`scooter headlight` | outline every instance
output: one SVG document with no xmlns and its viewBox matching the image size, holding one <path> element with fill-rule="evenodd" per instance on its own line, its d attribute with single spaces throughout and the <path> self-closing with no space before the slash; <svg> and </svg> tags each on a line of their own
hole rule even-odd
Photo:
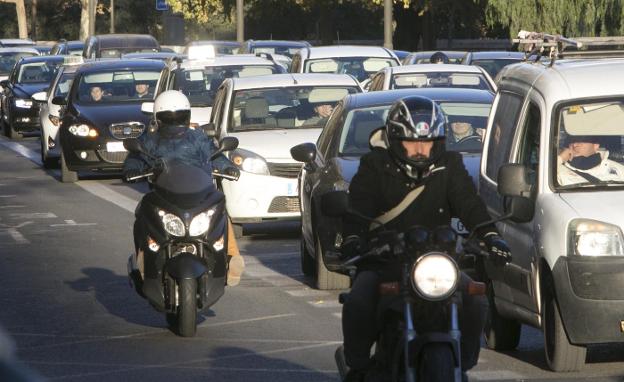
<svg viewBox="0 0 624 382">
<path fill-rule="evenodd" d="M 189 236 L 198 236 L 206 233 L 209 228 L 211 220 L 212 215 L 214 214 L 214 210 L 210 209 L 195 216 L 192 220 L 189 227 Z"/>
<path fill-rule="evenodd" d="M 169 213 L 165 213 L 162 217 L 162 221 L 164 226 L 165 231 L 170 234 L 176 236 L 181 237 L 185 236 L 185 227 L 183 221 L 177 216 L 173 214 Z"/>
<path fill-rule="evenodd" d="M 422 298 L 433 301 L 437 301 L 445 299 L 455 292 L 459 281 L 459 271 L 455 262 L 447 255 L 441 252 L 430 252 L 420 257 L 413 266 L 411 274 L 411 282 L 413 288 Z"/>
</svg>

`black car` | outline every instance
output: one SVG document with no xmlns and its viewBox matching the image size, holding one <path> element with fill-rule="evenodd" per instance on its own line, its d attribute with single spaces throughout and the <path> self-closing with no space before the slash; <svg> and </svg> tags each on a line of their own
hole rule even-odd
<svg viewBox="0 0 624 382">
<path fill-rule="evenodd" d="M 166 52 L 162 51 L 160 52 L 154 52 L 132 53 L 122 54 L 121 59 L 145 59 L 160 60 L 166 62 L 174 59 L 179 57 L 182 58 L 186 56 L 184 55 L 173 52 Z"/>
<path fill-rule="evenodd" d="M 84 45 L 83 41 L 75 40 L 69 41 L 61 40 L 55 44 L 52 48 L 50 54 L 55 55 L 72 55 L 81 56 L 83 51 Z"/>
<path fill-rule="evenodd" d="M 138 52 L 158 52 L 161 50 L 160 45 L 156 39 L 152 36 L 147 34 L 103 34 L 90 36 L 86 39 L 82 54 L 85 59 L 97 59 L 104 58 L 108 59 L 115 58 L 120 58 L 122 54 Z"/>
<path fill-rule="evenodd" d="M 141 98 L 137 92 L 137 84 L 147 84 L 152 88 L 156 88 L 165 66 L 164 62 L 157 60 L 105 60 L 84 64 L 77 70 L 68 97 L 53 98 L 52 103 L 66 106 L 59 130 L 59 138 L 61 145 L 61 173 L 63 182 L 75 182 L 78 178 L 78 171 L 88 170 L 103 171 L 121 171 L 127 153 L 123 146 L 123 139 L 139 137 L 149 125 L 150 116 L 141 112 L 141 104 L 146 101 L 145 97 Z M 148 100 L 154 100 L 152 95 Z"/>
<path fill-rule="evenodd" d="M 522 62 L 526 55 L 522 52 L 500 51 L 480 51 L 478 52 L 468 52 L 462 60 L 462 64 L 479 66 L 488 72 L 493 79 L 494 79 L 500 70 L 504 67 L 511 64 Z"/>
<path fill-rule="evenodd" d="M 254 54 L 259 53 L 280 54 L 292 58 L 295 53 L 302 48 L 311 46 L 307 41 L 292 41 L 270 40 L 248 40 L 244 42 L 240 53 L 252 53 Z"/>
<path fill-rule="evenodd" d="M 36 56 L 22 58 L 15 65 L 8 79 L 0 82 L 3 89 L 2 104 L 2 121 L 4 125 L 5 134 L 12 139 L 20 139 L 23 132 L 37 131 L 40 127 L 38 114 L 39 106 L 31 98 L 33 94 L 46 90 L 54 78 L 59 67 L 64 61 L 64 56 Z"/>
<path fill-rule="evenodd" d="M 358 168 L 360 157 L 370 151 L 369 140 L 371 131 L 385 125 L 386 114 L 393 102 L 400 98 L 412 95 L 421 95 L 437 101 L 448 117 L 449 125 L 446 142 L 447 149 L 461 152 L 466 166 L 476 183 L 482 148 L 481 134 L 485 129 L 490 108 L 493 101 L 493 94 L 486 90 L 446 88 L 424 88 L 373 92 L 348 95 L 338 104 L 318 139 L 317 144 L 305 143 L 292 148 L 291 153 L 294 159 L 305 163 L 299 177 L 299 192 L 302 226 L 301 253 L 302 270 L 304 274 L 316 277 L 316 286 L 320 289 L 340 289 L 349 287 L 349 278 L 333 271 L 337 269 L 339 259 L 325 257 L 324 251 L 337 249 L 341 241 L 340 230 L 341 220 L 322 215 L 320 205 L 321 196 L 332 190 L 347 190 L 350 182 Z M 466 126 L 470 124 L 470 134 L 461 135 L 463 139 L 455 139 L 455 126 Z M 461 233 L 465 232 L 460 222 L 454 218 L 453 227 Z"/>
</svg>

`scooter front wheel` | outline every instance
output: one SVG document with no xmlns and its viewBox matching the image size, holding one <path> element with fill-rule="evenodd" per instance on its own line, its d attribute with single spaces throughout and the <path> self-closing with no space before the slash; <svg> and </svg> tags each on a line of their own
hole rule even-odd
<svg viewBox="0 0 624 382">
<path fill-rule="evenodd" d="M 178 289 L 178 304 L 175 314 L 167 314 L 167 320 L 172 329 L 174 329 L 181 337 L 191 337 L 195 335 L 197 323 L 197 279 L 182 279 L 177 281 Z"/>
</svg>

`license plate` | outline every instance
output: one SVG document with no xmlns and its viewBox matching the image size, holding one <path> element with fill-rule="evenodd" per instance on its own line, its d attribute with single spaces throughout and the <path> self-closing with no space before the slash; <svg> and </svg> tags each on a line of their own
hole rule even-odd
<svg viewBox="0 0 624 382">
<path fill-rule="evenodd" d="M 468 231 L 461 221 L 457 218 L 452 218 L 451 223 L 451 228 L 458 234 L 466 234 L 470 233 Z"/>
<path fill-rule="evenodd" d="M 108 152 L 122 152 L 126 151 L 123 145 L 123 142 L 121 141 L 115 141 L 113 142 L 107 142 L 106 147 Z"/>
<path fill-rule="evenodd" d="M 298 195 L 297 188 L 297 183 L 295 182 L 289 182 L 287 186 L 287 196 L 296 196 Z"/>
</svg>

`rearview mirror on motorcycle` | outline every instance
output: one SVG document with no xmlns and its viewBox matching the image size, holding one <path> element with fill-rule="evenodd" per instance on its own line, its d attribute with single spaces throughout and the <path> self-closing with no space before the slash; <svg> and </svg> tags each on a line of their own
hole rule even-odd
<svg viewBox="0 0 624 382">
<path fill-rule="evenodd" d="M 126 150 L 132 153 L 143 153 L 144 149 L 141 143 L 138 139 L 134 138 L 130 138 L 123 140 L 123 145 Z"/>
<path fill-rule="evenodd" d="M 214 152 L 210 158 L 210 160 L 214 160 L 216 158 L 222 153 L 225 151 L 229 151 L 233 150 L 237 148 L 239 143 L 238 139 L 236 137 L 226 136 L 221 139 L 219 143 L 219 148 Z"/>
<path fill-rule="evenodd" d="M 141 104 L 141 112 L 145 114 L 153 114 L 154 104 L 154 102 L 145 102 Z"/>
</svg>

